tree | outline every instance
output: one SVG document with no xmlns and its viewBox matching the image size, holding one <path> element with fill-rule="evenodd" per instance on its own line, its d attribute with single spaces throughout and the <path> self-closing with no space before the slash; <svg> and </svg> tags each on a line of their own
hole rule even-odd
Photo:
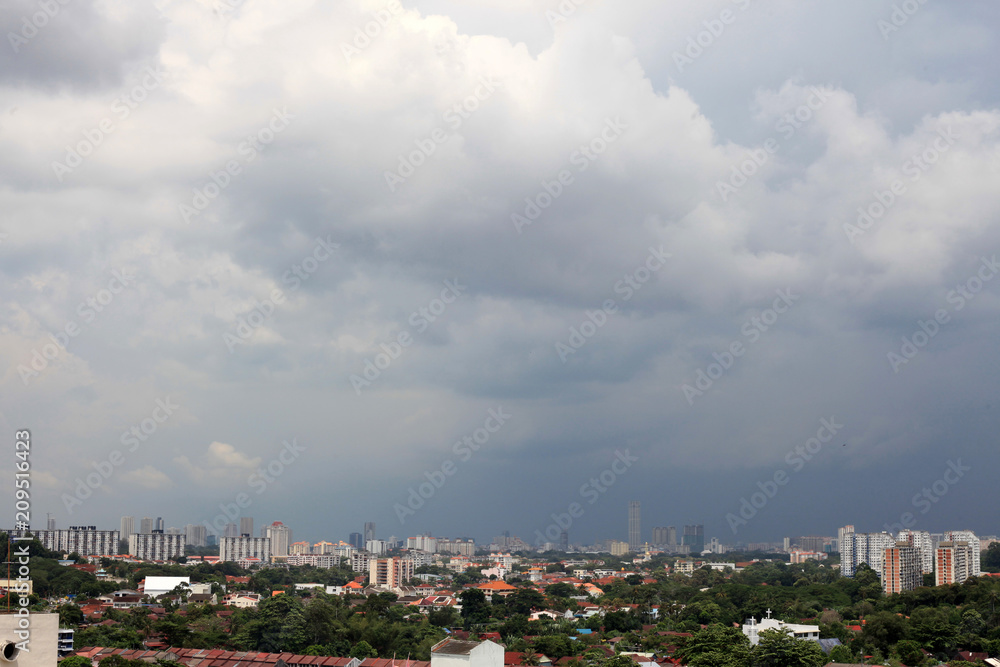
<svg viewBox="0 0 1000 667">
<path fill-rule="evenodd" d="M 919 644 L 915 641 L 911 640 L 902 640 L 896 644 L 896 651 L 900 661 L 906 665 L 919 665 L 924 659 L 924 655 Z"/>
<path fill-rule="evenodd" d="M 1000 572 L 1000 542 L 993 542 L 986 551 L 981 554 L 981 569 L 990 572 Z"/>
<path fill-rule="evenodd" d="M 362 640 L 353 646 L 348 657 L 355 658 L 362 660 L 366 658 L 377 658 L 377 653 L 373 647 L 366 641 Z"/>
<path fill-rule="evenodd" d="M 855 655 L 848 646 L 844 645 L 832 647 L 829 656 L 830 662 L 834 663 L 851 664 L 856 662 Z M 916 664 L 914 663 L 906 663 L 909 664 Z"/>
<path fill-rule="evenodd" d="M 473 625 L 487 623 L 490 616 L 488 603 L 486 601 L 484 591 L 473 588 L 462 592 L 459 596 L 462 602 L 462 608 L 461 613 L 467 629 Z"/>
<path fill-rule="evenodd" d="M 75 655 L 73 656 L 69 656 L 58 663 L 59 667 L 92 667 L 92 660 L 83 656 Z"/>
<path fill-rule="evenodd" d="M 751 667 L 751 649 L 749 639 L 737 628 L 714 624 L 693 633 L 692 637 L 680 639 L 675 656 L 689 667 Z"/>
<path fill-rule="evenodd" d="M 820 667 L 826 664 L 827 658 L 817 642 L 806 640 L 797 639 L 791 635 L 790 631 L 786 630 L 764 630 L 759 635 L 759 644 L 752 650 L 753 660 L 753 667 Z"/>
</svg>

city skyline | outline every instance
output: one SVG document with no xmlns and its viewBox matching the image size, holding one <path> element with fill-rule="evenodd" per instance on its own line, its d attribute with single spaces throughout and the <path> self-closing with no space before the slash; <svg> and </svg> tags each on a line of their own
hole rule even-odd
<svg viewBox="0 0 1000 667">
<path fill-rule="evenodd" d="M 643 526 L 703 525 L 705 540 L 769 540 L 864 520 L 868 525 L 961 526 L 989 532 L 998 496 L 990 471 L 1000 468 L 996 324 L 1000 319 L 1000 197 L 993 176 L 1000 167 L 1000 81 L 988 63 L 1000 61 L 1000 36 L 990 28 L 995 2 L 923 3 L 897 27 L 890 4 L 853 0 L 824 4 L 723 2 L 729 13 L 703 3 L 573 3 L 572 15 L 550 17 L 555 1 L 408 0 L 363 48 L 354 45 L 375 11 L 363 3 L 277 3 L 260 12 L 243 5 L 221 17 L 206 3 L 59 3 L 59 16 L 32 25 L 37 3 L 14 0 L 2 12 L 13 28 L 38 32 L 0 55 L 0 177 L 9 185 L 0 222 L 0 353 L 3 426 L 32 431 L 32 502 L 40 523 L 119 525 L 123 507 L 139 522 L 171 512 L 186 525 L 237 523 L 241 513 L 286 522 L 302 535 L 348 535 L 372 521 L 383 536 L 441 530 L 480 537 L 505 529 L 530 540 L 567 531 L 573 543 L 620 539 L 629 500 L 643 503 Z M 12 495 L 14 479 L 0 479 L 0 494 Z M 313 497 L 334 511 L 310 510 Z"/>
</svg>

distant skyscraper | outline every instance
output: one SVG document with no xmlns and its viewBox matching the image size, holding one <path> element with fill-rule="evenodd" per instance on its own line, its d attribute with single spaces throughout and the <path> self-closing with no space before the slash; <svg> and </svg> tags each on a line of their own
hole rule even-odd
<svg viewBox="0 0 1000 667">
<path fill-rule="evenodd" d="M 185 528 L 185 532 L 186 544 L 196 547 L 203 547 L 207 545 L 207 531 L 205 525 L 198 525 L 188 524 Z"/>
<path fill-rule="evenodd" d="M 265 527 L 266 537 L 270 539 L 271 552 L 273 556 L 285 556 L 289 554 L 289 548 L 292 538 L 292 532 L 290 528 L 278 520 L 273 523 Z"/>
<path fill-rule="evenodd" d="M 120 524 L 120 529 L 121 539 L 127 540 L 131 534 L 135 534 L 134 525 L 134 517 L 130 516 L 122 516 Z"/>
<path fill-rule="evenodd" d="M 640 512 L 641 508 L 640 501 L 631 501 L 629 504 L 628 517 L 628 538 L 629 548 L 634 551 L 638 550 L 641 546 Z"/>
<path fill-rule="evenodd" d="M 568 532 L 564 530 L 560 535 L 560 545 L 563 551 L 568 550 Z"/>
<path fill-rule="evenodd" d="M 651 540 L 652 544 L 656 546 L 666 546 L 668 543 L 668 531 L 667 527 L 655 527 L 652 529 Z"/>
<path fill-rule="evenodd" d="M 366 522 L 364 525 L 364 542 L 366 545 L 368 541 L 376 539 L 375 534 L 375 522 Z"/>
<path fill-rule="evenodd" d="M 356 549 L 361 550 L 363 547 L 363 537 L 361 533 L 353 532 L 349 536 L 349 544 Z"/>
<path fill-rule="evenodd" d="M 677 532 L 676 527 L 672 526 L 667 526 L 667 540 L 666 544 L 671 546 L 675 546 L 678 544 L 677 539 Z"/>
<path fill-rule="evenodd" d="M 229 522 L 225 524 L 223 537 L 239 537 L 239 529 L 236 523 Z"/>
<path fill-rule="evenodd" d="M 47 516 L 47 530 L 56 530 L 56 525 L 55 518 L 53 518 L 50 512 Z"/>
<path fill-rule="evenodd" d="M 154 527 L 154 520 L 149 517 L 144 517 L 140 522 L 140 528 L 139 533 L 144 534 L 152 534 Z"/>
<path fill-rule="evenodd" d="M 252 536 L 253 532 L 253 517 L 240 517 L 240 526 L 239 531 L 240 535 Z"/>
<path fill-rule="evenodd" d="M 155 524 L 155 530 L 162 532 L 165 530 L 164 527 L 165 526 L 164 521 L 162 517 L 157 517 Z"/>
<path fill-rule="evenodd" d="M 704 549 L 704 529 L 703 525 L 686 525 L 684 528 L 682 543 L 690 547 L 690 553 L 695 554 L 700 554 Z"/>
</svg>

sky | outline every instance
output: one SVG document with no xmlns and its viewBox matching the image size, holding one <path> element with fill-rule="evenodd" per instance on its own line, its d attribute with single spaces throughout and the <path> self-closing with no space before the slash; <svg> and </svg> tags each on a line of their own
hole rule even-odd
<svg viewBox="0 0 1000 667">
<path fill-rule="evenodd" d="M 117 526 L 122 515 L 163 517 L 167 526 L 222 525 L 234 515 L 290 525 L 295 540 L 345 539 L 371 520 L 380 539 L 428 533 L 487 541 L 507 530 L 533 544 L 566 528 L 572 544 L 627 537 L 628 502 L 642 502 L 642 539 L 656 526 L 699 524 L 725 544 L 887 528 L 998 534 L 1000 266 L 1000 79 L 1000 6 L 996 2 L 755 0 L 646 1 L 572 0 L 72 0 L 10 0 L 0 11 L 0 398 L 0 425 L 13 471 L 19 431 L 30 431 L 30 524 Z M 0 481 L 15 521 L 14 477 Z"/>
</svg>

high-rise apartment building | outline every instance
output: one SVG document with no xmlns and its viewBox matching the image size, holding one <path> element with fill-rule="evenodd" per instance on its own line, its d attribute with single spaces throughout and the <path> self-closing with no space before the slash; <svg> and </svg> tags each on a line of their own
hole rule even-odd
<svg viewBox="0 0 1000 667">
<path fill-rule="evenodd" d="M 704 549 L 704 529 L 703 525 L 686 525 L 683 532 L 682 543 L 690 547 L 690 553 L 695 554 L 700 554 Z"/>
<path fill-rule="evenodd" d="M 651 543 L 655 546 L 666 546 L 668 543 L 668 531 L 667 527 L 653 527 L 651 535 Z"/>
<path fill-rule="evenodd" d="M 979 554 L 974 552 L 972 547 L 968 542 L 960 541 L 956 542 L 946 541 L 939 543 L 936 552 L 935 585 L 937 586 L 962 583 L 972 575 L 972 562 L 979 563 Z"/>
<path fill-rule="evenodd" d="M 631 550 L 636 551 L 641 547 L 641 529 L 640 518 L 641 506 L 640 501 L 630 501 L 628 509 L 628 542 Z"/>
<path fill-rule="evenodd" d="M 932 539 L 930 533 L 926 531 L 921 531 L 903 530 L 896 536 L 897 542 L 905 542 L 917 548 L 919 554 L 922 574 L 932 574 L 934 571 L 934 548 Z"/>
<path fill-rule="evenodd" d="M 888 595 L 914 590 L 922 584 L 921 555 L 918 548 L 906 542 L 899 542 L 894 546 L 884 549 L 882 579 L 883 591 Z"/>
<path fill-rule="evenodd" d="M 196 547 L 205 547 L 207 544 L 207 528 L 203 525 L 197 525 L 189 524 L 185 526 L 185 532 L 184 530 L 186 544 Z"/>
<path fill-rule="evenodd" d="M 270 539 L 271 548 L 273 556 L 284 556 L 288 555 L 292 537 L 292 532 L 290 528 L 279 521 L 276 521 L 265 527 L 266 537 Z"/>
<path fill-rule="evenodd" d="M 611 540 L 608 544 L 608 550 L 612 556 L 625 556 L 629 551 L 629 545 L 627 542 L 615 540 Z"/>
<path fill-rule="evenodd" d="M 356 549 L 359 550 L 363 549 L 363 536 L 361 533 L 353 532 L 349 534 L 349 539 L 348 541 L 351 546 Z"/>
<path fill-rule="evenodd" d="M 95 526 L 71 526 L 67 529 L 45 530 L 36 530 L 30 531 L 40 542 L 45 548 L 65 554 L 76 553 L 84 557 L 96 555 L 118 555 L 119 549 L 120 531 L 97 530 Z M 29 531 L 21 530 L 9 531 L 16 536 L 23 536 Z"/>
<path fill-rule="evenodd" d="M 225 524 L 223 531 L 223 537 L 238 537 L 240 533 L 239 528 L 237 524 L 233 522 L 230 522 Z"/>
<path fill-rule="evenodd" d="M 252 517 L 240 517 L 239 532 L 240 536 L 253 536 L 253 528 L 254 522 Z"/>
<path fill-rule="evenodd" d="M 140 527 L 138 532 L 144 534 L 151 534 L 155 527 L 153 518 L 148 517 L 143 517 L 140 522 Z"/>
<path fill-rule="evenodd" d="M 154 531 L 161 531 L 161 532 L 165 531 L 164 525 L 165 527 L 164 519 L 161 517 L 157 517 L 155 521 Z"/>
<path fill-rule="evenodd" d="M 56 522 L 54 517 L 49 513 L 47 516 L 47 530 L 51 531 L 56 530 Z"/>
<path fill-rule="evenodd" d="M 120 523 L 120 538 L 127 540 L 129 536 L 135 533 L 135 521 L 133 516 L 122 516 Z"/>
<path fill-rule="evenodd" d="M 176 558 L 185 555 L 185 536 L 181 534 L 167 534 L 160 532 L 147 534 L 137 533 L 130 536 L 129 541 L 129 553 L 139 559 L 165 561 L 171 558 Z"/>
<path fill-rule="evenodd" d="M 977 577 L 981 576 L 981 542 L 978 536 L 974 532 L 967 530 L 961 530 L 957 531 L 946 531 L 944 534 L 944 541 L 953 542 L 966 542 L 972 552 L 969 569 L 969 576 L 973 577 Z"/>
<path fill-rule="evenodd" d="M 220 561 L 239 561 L 246 558 L 259 558 L 264 564 L 271 561 L 271 543 L 269 538 L 253 537 L 243 535 L 235 537 L 221 537 L 219 543 L 219 549 Z"/>
<path fill-rule="evenodd" d="M 853 577 L 859 565 L 864 563 L 877 572 L 881 578 L 883 569 L 885 550 L 896 545 L 896 538 L 888 533 L 856 533 L 853 526 L 846 526 L 838 531 L 840 544 L 841 566 L 841 575 L 847 577 Z"/>
<path fill-rule="evenodd" d="M 364 525 L 364 539 L 363 544 L 366 544 L 368 541 L 376 539 L 375 534 L 375 530 L 376 526 L 374 522 L 366 522 Z"/>
<path fill-rule="evenodd" d="M 380 586 L 394 589 L 402 587 L 414 577 L 414 562 L 408 558 L 393 557 L 384 559 L 374 559 L 369 562 L 369 585 Z"/>
<path fill-rule="evenodd" d="M 675 526 L 667 526 L 667 540 L 666 544 L 670 546 L 675 546 L 678 544 L 677 537 L 677 530 Z"/>
</svg>

